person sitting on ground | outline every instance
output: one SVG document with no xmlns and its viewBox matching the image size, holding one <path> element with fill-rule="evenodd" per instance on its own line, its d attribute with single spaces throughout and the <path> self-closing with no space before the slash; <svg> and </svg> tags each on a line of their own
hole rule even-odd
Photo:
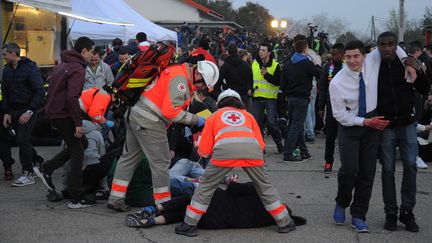
<svg viewBox="0 0 432 243">
<path fill-rule="evenodd" d="M 207 212 L 201 219 L 198 224 L 198 228 L 203 229 L 219 229 L 242 228 L 250 228 L 263 227 L 275 224 L 275 220 L 263 205 L 257 192 L 252 183 L 229 183 L 226 190 L 217 188 L 212 198 Z M 185 215 L 187 207 L 191 201 L 191 197 L 187 195 L 173 198 L 169 201 L 153 206 L 144 207 L 140 212 L 132 214 L 127 214 L 125 222 L 128 227 L 136 227 L 147 228 L 156 225 L 173 224 L 171 223 L 181 222 Z M 289 215 L 297 226 L 306 224 L 306 219 L 292 215 L 292 211 L 288 208 Z"/>
</svg>

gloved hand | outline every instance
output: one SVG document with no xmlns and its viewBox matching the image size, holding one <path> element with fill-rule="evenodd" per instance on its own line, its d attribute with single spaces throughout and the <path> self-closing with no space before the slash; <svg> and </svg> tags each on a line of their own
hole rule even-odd
<svg viewBox="0 0 432 243">
<path fill-rule="evenodd" d="M 202 117 L 198 117 L 197 127 L 203 127 L 205 125 L 206 119 Z"/>
<path fill-rule="evenodd" d="M 113 128 L 115 125 L 114 121 L 108 120 L 105 122 L 105 125 L 109 128 Z"/>
</svg>

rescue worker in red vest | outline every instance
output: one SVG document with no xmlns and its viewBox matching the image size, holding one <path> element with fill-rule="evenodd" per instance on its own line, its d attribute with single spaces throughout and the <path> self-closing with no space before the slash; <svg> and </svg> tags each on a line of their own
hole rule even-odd
<svg viewBox="0 0 432 243">
<path fill-rule="evenodd" d="M 161 72 L 160 76 L 151 84 L 145 89 L 137 103 L 128 111 L 129 115 L 129 121 L 126 125 L 126 138 L 123 153 L 118 162 L 112 184 L 111 194 L 107 206 L 118 211 L 128 211 L 131 209 L 124 203 L 124 198 L 131 178 L 135 169 L 139 163 L 144 153 L 148 159 L 151 170 L 155 204 L 171 200 L 171 195 L 169 189 L 169 166 L 171 162 L 171 156 L 167 136 L 167 127 L 172 122 L 201 127 L 205 124 L 205 119 L 185 111 L 190 102 L 190 98 L 194 90 L 193 81 L 198 81 L 203 79 L 211 89 L 218 79 L 219 73 L 217 66 L 209 61 L 200 61 L 195 67 L 185 64 L 169 66 Z"/>
<path fill-rule="evenodd" d="M 84 113 L 90 117 L 92 121 L 100 125 L 104 124 L 110 128 L 114 126 L 114 122 L 109 120 L 105 120 L 105 114 L 111 102 L 114 98 L 114 95 L 107 93 L 105 89 L 91 88 L 83 91 L 79 100 L 79 104 L 81 109 Z"/>
<path fill-rule="evenodd" d="M 286 207 L 280 200 L 280 198 L 276 190 L 269 181 L 264 165 L 263 153 L 265 145 L 261 133 L 260 128 L 253 116 L 247 112 L 239 94 L 231 89 L 222 92 L 217 99 L 219 109 L 207 120 L 199 142 L 198 153 L 203 157 L 211 157 L 210 162 L 207 167 L 199 185 L 192 198 L 191 204 L 187 208 L 184 222 L 175 228 L 175 233 L 188 236 L 198 236 L 197 225 L 200 219 L 205 213 L 209 205 L 214 192 L 226 174 L 227 174 L 235 167 L 242 167 L 251 179 L 264 206 L 273 217 L 278 226 L 278 232 L 282 233 L 286 233 L 295 229 L 295 224 L 290 218 Z"/>
</svg>

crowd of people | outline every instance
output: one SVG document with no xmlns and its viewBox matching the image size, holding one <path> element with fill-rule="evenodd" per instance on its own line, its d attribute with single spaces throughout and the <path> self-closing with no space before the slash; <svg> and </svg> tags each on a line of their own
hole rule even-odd
<svg viewBox="0 0 432 243">
<path fill-rule="evenodd" d="M 70 200 L 67 207 L 74 209 L 94 206 L 98 200 L 108 200 L 107 207 L 120 212 L 130 211 L 132 207 L 144 207 L 140 211 L 126 216 L 126 226 L 143 227 L 182 222 L 174 228 L 177 235 L 198 236 L 197 229 L 248 228 L 276 224 L 280 233 L 287 233 L 306 223 L 304 218 L 295 216 L 270 182 L 265 167 L 265 155 L 269 150 L 262 136 L 271 135 L 281 160 L 287 164 L 304 162 L 312 158 L 306 143 L 313 143 L 317 132 L 324 132 L 326 136 L 323 169 L 324 173 L 332 173 L 336 138 L 339 145 L 341 166 L 337 177 L 338 185 L 333 219 L 336 224 L 345 224 L 346 208 L 350 207 L 351 223 L 357 232 L 369 232 L 366 218 L 378 160 L 382 167 L 382 184 L 386 230 L 396 231 L 398 218 L 412 232 L 420 231 L 413 213 L 416 202 L 416 168 L 428 168 L 423 160 L 431 161 L 432 99 L 431 87 L 432 61 L 431 46 L 424 47 L 417 41 L 410 43 L 405 50 L 398 45 L 396 36 L 390 32 L 381 33 L 376 47 L 367 47 L 360 41 L 333 44 L 329 52 L 322 55 L 309 48 L 310 40 L 300 33 L 289 40 L 283 36 L 277 41 L 270 37 L 260 42 L 255 33 L 216 33 L 211 39 L 199 30 L 185 25 L 177 29 L 180 48 L 175 55 L 170 44 L 150 43 L 144 32 L 137 33 L 135 41 L 124 45 L 121 39 L 114 39 L 106 52 L 87 37 L 78 37 L 72 48 L 61 53 L 61 62 L 53 69 L 45 82 L 36 64 L 26 57 L 20 57 L 20 47 L 14 43 L 6 43 L 1 50 L 6 64 L 2 74 L 1 95 L 0 158 L 3 162 L 5 180 L 18 187 L 34 184 L 36 176 L 48 187 L 47 201 Z M 165 53 L 153 60 L 158 72 L 133 102 L 126 102 L 119 94 L 116 84 L 135 57 L 155 52 L 158 46 L 168 46 Z M 54 134 L 64 142 L 63 149 L 56 155 L 44 161 L 33 147 L 31 137 L 38 122 L 48 123 Z M 403 173 L 400 208 L 396 201 L 395 170 L 397 151 L 403 163 Z M 14 180 L 11 149 L 15 142 L 18 147 L 22 174 Z M 53 172 L 60 168 L 64 169 L 63 189 L 59 191 L 53 181 Z M 230 172 L 236 167 L 244 170 L 252 183 L 238 183 L 238 175 Z M 128 78 L 131 87 L 143 78 Z"/>
</svg>

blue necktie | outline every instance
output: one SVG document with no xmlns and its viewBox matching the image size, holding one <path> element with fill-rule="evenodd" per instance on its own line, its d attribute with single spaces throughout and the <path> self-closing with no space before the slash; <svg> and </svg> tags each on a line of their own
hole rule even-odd
<svg viewBox="0 0 432 243">
<path fill-rule="evenodd" d="M 359 77 L 360 77 L 359 84 L 359 97 L 358 112 L 358 116 L 363 117 L 366 115 L 366 95 L 365 84 L 362 73 L 361 71 Z"/>
</svg>

